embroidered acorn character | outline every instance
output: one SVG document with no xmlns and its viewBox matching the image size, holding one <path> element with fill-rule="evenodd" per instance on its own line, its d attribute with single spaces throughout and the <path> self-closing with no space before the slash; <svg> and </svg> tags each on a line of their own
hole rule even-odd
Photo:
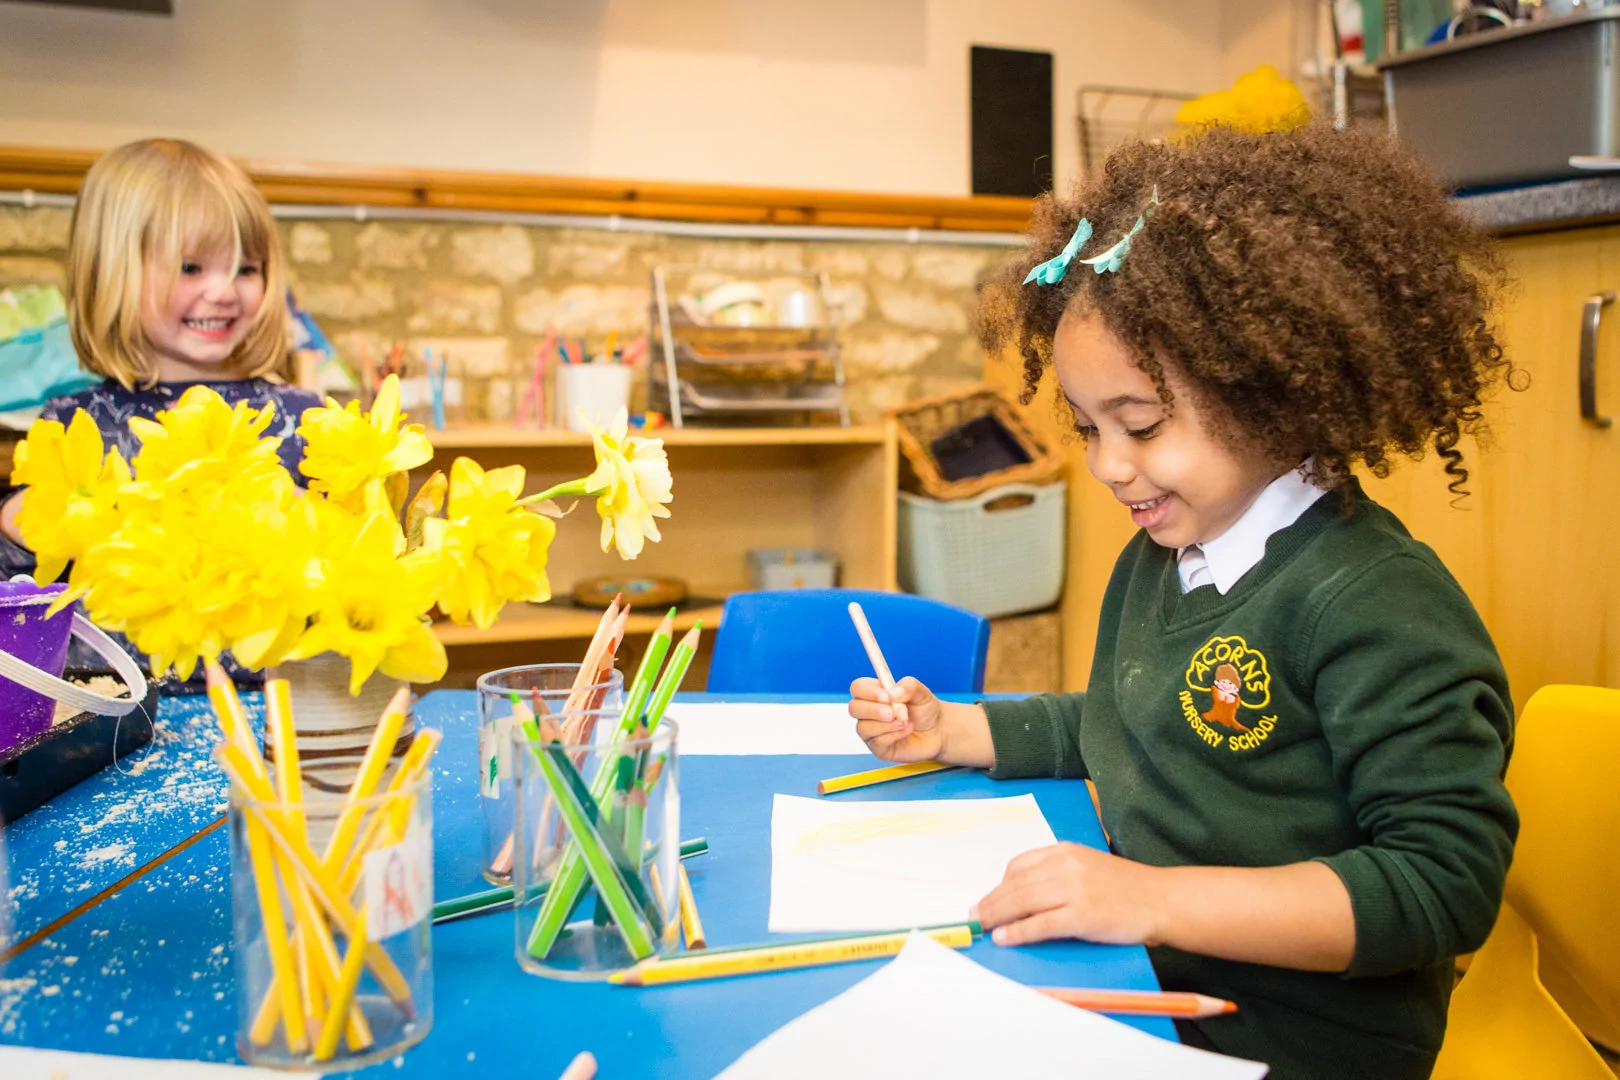
<svg viewBox="0 0 1620 1080">
<path fill-rule="evenodd" d="M 1201 715 L 1205 720 L 1245 732 L 1252 730 L 1236 719 L 1242 679 L 1237 668 L 1229 663 L 1222 663 L 1216 669 L 1214 682 L 1211 691 L 1213 698 L 1211 709 Z"/>
</svg>

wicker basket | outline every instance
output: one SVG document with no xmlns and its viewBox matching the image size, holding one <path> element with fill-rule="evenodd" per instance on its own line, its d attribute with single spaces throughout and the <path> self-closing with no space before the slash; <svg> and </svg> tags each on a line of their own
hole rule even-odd
<svg viewBox="0 0 1620 1080">
<path fill-rule="evenodd" d="M 922 399 L 889 411 L 898 424 L 898 441 L 902 456 L 900 489 L 943 501 L 967 498 L 1008 483 L 1040 484 L 1061 474 L 1065 459 L 1047 447 L 1022 420 L 1014 403 L 988 384 L 981 384 L 968 389 Z M 956 481 L 944 480 L 930 448 L 934 440 L 952 429 L 986 414 L 994 415 L 1032 459 L 1027 463 Z"/>
</svg>

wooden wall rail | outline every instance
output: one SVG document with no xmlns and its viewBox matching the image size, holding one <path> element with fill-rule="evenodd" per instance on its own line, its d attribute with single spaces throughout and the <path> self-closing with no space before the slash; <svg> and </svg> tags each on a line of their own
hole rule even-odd
<svg viewBox="0 0 1620 1080">
<path fill-rule="evenodd" d="M 1019 232 L 1027 227 L 1031 204 L 1028 199 L 996 196 L 948 197 L 624 181 L 517 174 L 411 169 L 247 159 L 240 162 L 271 202 L 592 215 L 704 222 Z M 73 193 L 99 152 L 0 146 L 0 189 Z"/>
</svg>

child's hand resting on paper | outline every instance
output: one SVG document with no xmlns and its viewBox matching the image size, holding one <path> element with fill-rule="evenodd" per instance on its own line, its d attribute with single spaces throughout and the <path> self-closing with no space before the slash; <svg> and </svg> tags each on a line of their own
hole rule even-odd
<svg viewBox="0 0 1620 1080">
<path fill-rule="evenodd" d="M 997 945 L 1017 945 L 1059 938 L 1078 938 L 1108 944 L 1157 944 L 1161 939 L 1160 921 L 1163 896 L 1160 869 L 1078 844 L 1060 843 L 1023 853 L 1009 863 L 1002 882 L 970 910 L 970 917 L 982 923 Z"/>
<path fill-rule="evenodd" d="M 1266 867 L 1153 866 L 1073 843 L 1061 843 L 1021 854 L 1010 862 L 1001 883 L 970 910 L 970 917 L 982 923 L 998 945 L 1017 945 L 1057 938 L 1078 938 L 1100 943 L 1162 945 L 1227 959 L 1314 971 L 1344 972 L 1355 953 L 1355 922 L 1348 891 L 1336 872 L 1321 862 L 1311 861 Z M 1231 911 L 1267 910 L 1267 920 L 1231 920 Z"/>
<path fill-rule="evenodd" d="M 851 683 L 849 713 L 857 722 L 857 732 L 873 753 L 881 759 L 899 763 L 936 760 L 950 764 L 987 768 L 994 766 L 994 751 L 986 715 L 980 706 L 942 701 L 914 677 L 902 677 L 892 691 L 885 690 L 877 678 L 865 677 Z"/>
</svg>

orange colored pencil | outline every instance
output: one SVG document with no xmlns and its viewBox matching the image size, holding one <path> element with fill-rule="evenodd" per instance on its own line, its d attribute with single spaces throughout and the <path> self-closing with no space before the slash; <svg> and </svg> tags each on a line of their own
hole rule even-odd
<svg viewBox="0 0 1620 1080">
<path fill-rule="evenodd" d="M 1097 1012 L 1138 1015 L 1157 1015 L 1188 1018 L 1203 1018 L 1236 1012 L 1238 1007 L 1233 1002 L 1197 993 L 1168 991 L 1140 991 L 1047 987 L 1035 987 L 1039 992 L 1067 1004 Z"/>
</svg>

